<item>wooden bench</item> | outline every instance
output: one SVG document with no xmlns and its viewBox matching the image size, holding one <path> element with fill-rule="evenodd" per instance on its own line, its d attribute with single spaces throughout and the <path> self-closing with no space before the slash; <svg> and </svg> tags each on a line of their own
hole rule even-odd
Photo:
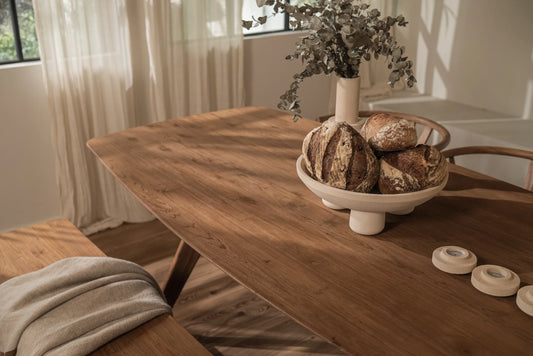
<svg viewBox="0 0 533 356">
<path fill-rule="evenodd" d="M 79 231 L 76 227 L 66 220 L 54 220 L 48 222 L 0 234 L 0 284 L 10 278 L 42 268 L 54 262 L 64 258 L 78 256 L 106 256 L 103 252 Z M 142 325 L 107 344 L 96 351 L 93 355 L 212 355 L 182 327 L 176 321 L 171 315 L 162 315 Z"/>
</svg>

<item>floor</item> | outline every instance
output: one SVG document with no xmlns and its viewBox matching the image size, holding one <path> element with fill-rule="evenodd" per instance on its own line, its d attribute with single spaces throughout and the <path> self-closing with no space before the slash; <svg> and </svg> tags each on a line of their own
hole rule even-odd
<svg viewBox="0 0 533 356">
<path fill-rule="evenodd" d="M 247 355 L 261 356 L 343 355 L 337 348 L 311 333 L 234 281 L 207 260 L 201 257 L 174 308 L 174 317 L 210 351 L 215 355 L 236 356 Z M 164 281 L 178 243 L 177 237 L 157 220 L 141 224 L 127 224 L 88 237 L 109 256 L 129 260 L 140 264 L 152 274 L 160 284 Z"/>
</svg>

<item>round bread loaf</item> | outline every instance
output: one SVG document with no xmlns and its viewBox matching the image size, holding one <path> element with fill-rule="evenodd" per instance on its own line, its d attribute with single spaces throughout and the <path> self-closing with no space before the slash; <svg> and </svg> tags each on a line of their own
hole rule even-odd
<svg viewBox="0 0 533 356">
<path fill-rule="evenodd" d="M 434 146 L 419 145 L 404 151 L 387 153 L 380 160 L 380 174 L 378 182 L 379 191 L 384 194 L 392 194 L 412 192 L 432 187 L 437 186 L 443 182 L 447 173 L 447 163 L 445 157 Z"/>
<path fill-rule="evenodd" d="M 417 142 L 417 134 L 414 122 L 386 113 L 375 114 L 368 118 L 362 130 L 362 134 L 372 148 L 377 151 L 387 152 L 404 150 L 415 146 Z"/>
<path fill-rule="evenodd" d="M 331 118 L 315 129 L 308 133 L 303 142 L 302 150 L 306 167 L 313 177 L 320 182 L 336 188 L 359 192 L 369 192 L 376 184 L 379 174 L 379 164 L 372 150 L 356 129 L 344 122 L 336 122 Z"/>
</svg>

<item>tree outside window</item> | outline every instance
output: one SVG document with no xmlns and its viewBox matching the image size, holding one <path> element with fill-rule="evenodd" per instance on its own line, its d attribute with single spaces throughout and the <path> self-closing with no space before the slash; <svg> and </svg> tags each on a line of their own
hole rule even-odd
<svg viewBox="0 0 533 356">
<path fill-rule="evenodd" d="M 0 64 L 34 60 L 39 59 L 39 51 L 37 38 L 35 30 L 35 21 L 32 0 L 0 0 Z"/>
</svg>

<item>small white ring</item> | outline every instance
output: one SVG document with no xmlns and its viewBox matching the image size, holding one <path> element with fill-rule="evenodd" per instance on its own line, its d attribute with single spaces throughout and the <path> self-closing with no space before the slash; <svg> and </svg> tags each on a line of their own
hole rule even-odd
<svg viewBox="0 0 533 356">
<path fill-rule="evenodd" d="M 470 251 L 464 248 L 456 246 L 444 246 L 438 248 L 433 251 L 432 262 L 437 268 L 445 272 L 455 274 L 466 274 L 471 272 L 477 264 L 477 257 Z"/>
<path fill-rule="evenodd" d="M 516 302 L 518 307 L 525 313 L 531 316 L 533 316 L 533 285 L 529 285 L 523 287 L 518 290 Z"/>
<path fill-rule="evenodd" d="M 520 279 L 518 275 L 512 271 L 504 267 L 495 265 L 482 265 L 477 267 L 472 271 L 471 282 L 474 287 L 480 291 L 489 295 L 501 297 L 510 296 L 516 293 L 520 285 Z"/>
</svg>

